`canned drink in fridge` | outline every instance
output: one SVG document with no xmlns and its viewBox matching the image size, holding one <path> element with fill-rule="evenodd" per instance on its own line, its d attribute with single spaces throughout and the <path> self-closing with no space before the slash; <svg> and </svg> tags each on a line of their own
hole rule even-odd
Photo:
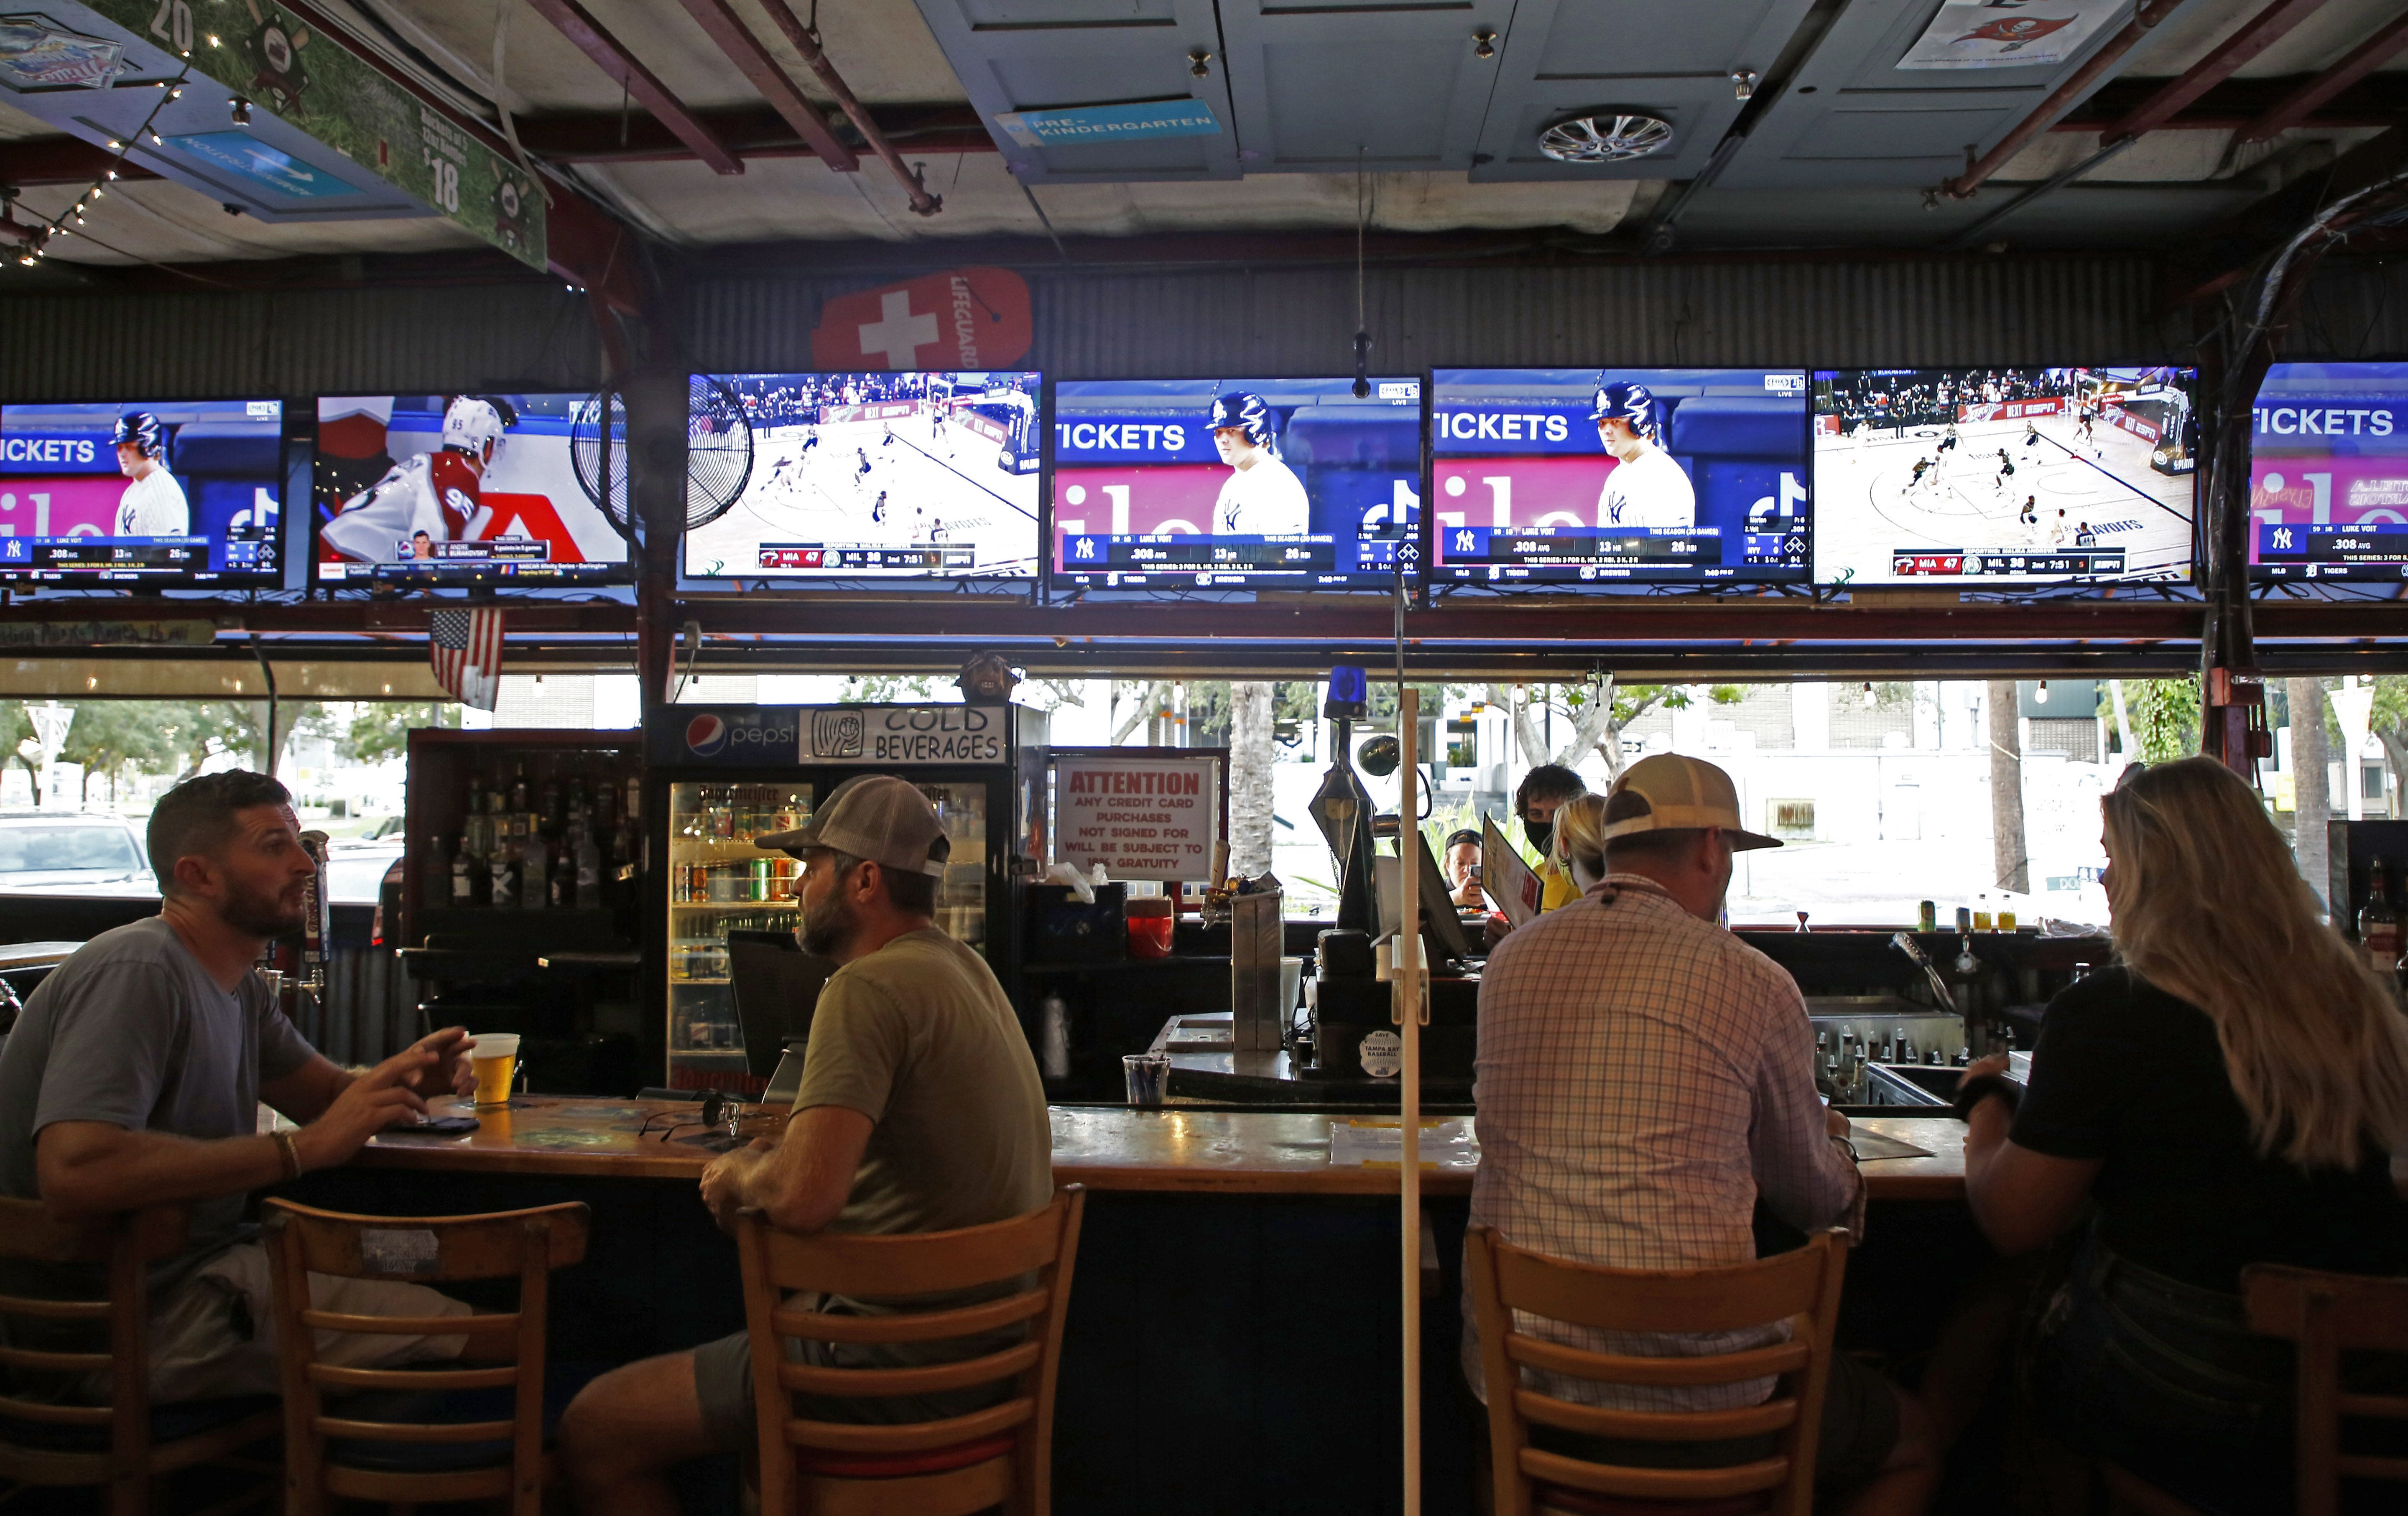
<svg viewBox="0 0 2408 1516">
<path fill-rule="evenodd" d="M 750 871 L 750 898 L 755 901 L 765 901 L 771 898 L 772 860 L 765 857 L 752 861 Z"/>
</svg>

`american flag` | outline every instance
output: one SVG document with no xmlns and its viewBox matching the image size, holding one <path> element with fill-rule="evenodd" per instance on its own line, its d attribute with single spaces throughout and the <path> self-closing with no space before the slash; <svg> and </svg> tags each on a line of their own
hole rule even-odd
<svg viewBox="0 0 2408 1516">
<path fill-rule="evenodd" d="M 472 708 L 489 711 L 495 708 L 503 652 L 504 613 L 497 608 L 436 610 L 431 616 L 429 651 L 431 666 L 438 682 L 453 696 Z"/>
</svg>

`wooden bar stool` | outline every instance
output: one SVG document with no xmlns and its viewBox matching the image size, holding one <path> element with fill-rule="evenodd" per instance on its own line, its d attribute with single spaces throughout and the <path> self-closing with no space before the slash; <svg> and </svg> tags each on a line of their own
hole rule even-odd
<svg viewBox="0 0 2408 1516">
<path fill-rule="evenodd" d="M 589 1230 L 589 1208 L 573 1202 L 511 1212 L 437 1218 L 382 1218 L 337 1214 L 270 1199 L 265 1221 L 284 1391 L 287 1516 L 323 1516 L 332 1496 L 403 1507 L 465 1501 L 506 1502 L 512 1516 L 539 1516 L 544 1475 L 546 1326 L 549 1272 L 583 1259 Z M 408 1319 L 332 1312 L 312 1308 L 310 1273 L 434 1286 L 449 1281 L 516 1277 L 519 1308 L 510 1313 Z M 468 1336 L 491 1362 L 452 1368 L 359 1368 L 320 1362 L 319 1332 L 402 1336 Z M 325 1407 L 329 1394 L 390 1393 L 404 1408 L 388 1415 L 393 1403 Z M 480 1419 L 447 1419 L 448 1411 Z"/>
<path fill-rule="evenodd" d="M 1802 1250 L 1723 1269 L 1641 1271 L 1572 1264 L 1513 1247 L 1484 1224 L 1467 1232 L 1468 1264 L 1487 1393 L 1497 1516 L 1529 1516 L 1535 1511 L 1593 1516 L 1811 1516 L 1817 1437 L 1846 1256 L 1842 1233 L 1818 1232 Z M 1778 1377 L 1772 1397 L 1755 1407 L 1699 1412 L 1648 1412 L 1598 1408 L 1549 1395 L 1523 1384 L 1524 1368 L 1610 1384 L 1697 1387 Z M 1790 1341 L 1737 1352 L 1704 1356 L 1630 1356 L 1571 1348 L 1525 1332 L 1515 1325 L 1515 1312 L 1605 1331 L 1718 1333 L 1789 1321 Z M 1595 1462 L 1530 1446 L 1529 1423 L 1593 1437 L 1684 1442 L 1772 1437 L 1771 1455 L 1724 1468 L 1670 1469 Z"/>
<path fill-rule="evenodd" d="M 2408 1354 L 2408 1280 L 2348 1275 L 2259 1264 L 2243 1271 L 2243 1306 L 2252 1331 L 2293 1341 L 2297 1350 L 2296 1509 L 2299 1516 L 2335 1516 L 2343 1478 L 2408 1483 L 2408 1457 L 2351 1454 L 2341 1451 L 2341 1422 L 2345 1417 L 2408 1423 L 2408 1395 L 2353 1394 L 2342 1389 L 2342 1355 L 2352 1351 Z"/>
<path fill-rule="evenodd" d="M 186 1243 L 187 1216 L 180 1208 L 162 1208 L 87 1222 L 61 1222 L 37 1201 L 0 1197 L 0 1257 L 32 1263 L 100 1265 L 106 1280 L 104 1298 L 69 1301 L 0 1295 L 0 1318 L 89 1323 L 94 1341 L 106 1336 L 107 1352 L 66 1352 L 0 1346 L 0 1364 L 12 1373 L 109 1376 L 110 1393 L 107 1406 L 61 1405 L 0 1394 L 0 1478 L 36 1487 L 107 1487 L 110 1516 L 146 1516 L 153 1479 L 204 1464 L 227 1464 L 237 1451 L 276 1438 L 282 1423 L 272 1397 L 250 1396 L 152 1408 L 149 1398 L 147 1265 L 177 1254 Z M 209 1516 L 265 1500 L 273 1485 L 210 1509 Z M 272 1473 L 273 1464 L 254 1463 L 238 1466 Z"/>
<path fill-rule="evenodd" d="M 1046 1516 L 1050 1509 L 1051 1433 L 1059 1351 L 1083 1209 L 1083 1187 L 1072 1184 L 1039 1211 L 1005 1223 L 945 1232 L 893 1236 L 796 1235 L 776 1230 L 755 1210 L 739 1215 L 738 1232 L 757 1409 L 760 1511 L 768 1516 L 963 1516 L 1002 1504 L 1012 1516 Z M 796 1362 L 786 1355 L 787 1339 L 832 1343 L 933 1343 L 1025 1324 L 1027 1339 L 1005 1350 L 953 1363 L 902 1368 L 836 1368 Z M 920 1423 L 860 1424 L 802 1419 L 790 1397 L 796 1394 L 849 1398 L 939 1394 L 1010 1383 L 1010 1397 L 970 1414 Z M 818 1292 L 867 1302 L 892 1303 L 1010 1282 L 1036 1274 L 1036 1287 L 962 1308 L 881 1315 L 838 1315 L 790 1308 L 789 1292 Z"/>
</svg>

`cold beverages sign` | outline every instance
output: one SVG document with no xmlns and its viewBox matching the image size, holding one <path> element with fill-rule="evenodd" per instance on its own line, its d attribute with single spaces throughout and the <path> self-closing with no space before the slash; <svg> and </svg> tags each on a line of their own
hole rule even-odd
<svg viewBox="0 0 2408 1516">
<path fill-rule="evenodd" d="M 1197 880 L 1209 878 L 1219 824 L 1219 762 L 1214 759 L 1111 759 L 1064 755 L 1056 761 L 1054 862 L 1071 862 L 1086 872 L 1100 863 L 1111 880 Z"/>
</svg>

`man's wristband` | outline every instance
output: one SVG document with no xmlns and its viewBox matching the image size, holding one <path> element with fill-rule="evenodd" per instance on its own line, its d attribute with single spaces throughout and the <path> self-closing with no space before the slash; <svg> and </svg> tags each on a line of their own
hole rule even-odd
<svg viewBox="0 0 2408 1516">
<path fill-rule="evenodd" d="M 270 1135 L 278 1148 L 284 1178 L 288 1181 L 299 1179 L 303 1173 L 303 1166 L 295 1135 L 290 1131 L 279 1130 Z"/>
<path fill-rule="evenodd" d="M 2003 1099 L 2012 1113 L 2017 1108 L 2021 1091 L 2017 1085 L 2001 1075 L 1989 1073 L 1965 1080 L 1959 1087 L 1953 1104 L 1953 1110 L 1957 1119 L 1970 1123 L 1971 1112 L 1983 1100 L 1994 1095 Z"/>
</svg>

